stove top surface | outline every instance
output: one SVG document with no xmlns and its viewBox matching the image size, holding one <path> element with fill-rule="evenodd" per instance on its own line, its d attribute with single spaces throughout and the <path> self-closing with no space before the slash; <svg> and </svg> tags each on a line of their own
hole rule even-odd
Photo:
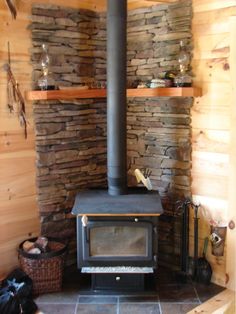
<svg viewBox="0 0 236 314">
<path fill-rule="evenodd" d="M 116 196 L 112 196 L 108 194 L 107 189 L 92 189 L 79 192 L 76 197 L 74 205 L 72 210 L 72 214 L 76 215 L 111 216 L 123 215 L 136 216 L 157 216 L 163 213 L 163 210 L 160 197 L 158 191 L 149 191 L 145 188 L 128 188 L 127 194 Z"/>
</svg>

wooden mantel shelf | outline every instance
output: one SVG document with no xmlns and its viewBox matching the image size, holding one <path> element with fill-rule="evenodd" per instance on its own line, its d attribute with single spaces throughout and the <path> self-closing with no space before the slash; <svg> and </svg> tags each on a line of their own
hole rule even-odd
<svg viewBox="0 0 236 314">
<path fill-rule="evenodd" d="M 106 94 L 106 89 L 75 89 L 71 88 L 71 89 L 58 90 L 40 91 L 29 91 L 25 93 L 25 98 L 32 101 L 37 100 L 47 100 L 64 99 L 87 98 L 105 98 L 107 93 Z M 201 88 L 193 87 L 171 87 L 169 88 L 153 88 L 131 89 L 127 89 L 127 97 L 200 97 L 202 94 Z"/>
</svg>

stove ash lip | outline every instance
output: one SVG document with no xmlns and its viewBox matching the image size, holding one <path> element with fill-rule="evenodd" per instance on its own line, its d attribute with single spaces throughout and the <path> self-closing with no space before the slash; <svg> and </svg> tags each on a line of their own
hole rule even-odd
<svg viewBox="0 0 236 314">
<path fill-rule="evenodd" d="M 128 188 L 126 194 L 118 195 L 114 196 L 109 194 L 107 189 L 103 188 L 83 190 L 77 194 L 72 210 L 72 214 L 82 216 L 82 215 L 95 216 L 158 216 L 163 213 L 163 209 L 161 199 L 158 191 L 149 191 L 145 188 L 141 187 L 134 187 L 132 188 Z"/>
</svg>

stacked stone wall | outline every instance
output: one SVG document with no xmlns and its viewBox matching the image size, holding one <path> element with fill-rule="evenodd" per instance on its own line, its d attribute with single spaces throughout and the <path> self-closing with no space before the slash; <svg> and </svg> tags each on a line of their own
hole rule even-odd
<svg viewBox="0 0 236 314">
<path fill-rule="evenodd" d="M 132 175 L 135 168 L 149 168 L 152 172 L 151 178 L 154 189 L 159 190 L 165 210 L 165 214 L 160 217 L 159 226 L 159 263 L 173 267 L 180 265 L 181 222 L 180 218 L 176 218 L 175 207 L 176 200 L 191 196 L 191 119 L 190 110 L 193 102 L 193 98 L 169 98 L 165 97 L 145 99 L 141 98 L 128 99 L 127 125 L 129 184 L 136 184 Z M 179 72 L 178 57 L 180 40 L 183 40 L 191 58 L 192 45 L 191 24 L 192 12 L 191 1 L 182 1 L 172 5 L 161 5 L 129 11 L 127 31 L 128 45 L 127 75 L 128 83 L 131 87 L 136 80 L 145 83 L 156 78 L 163 78 L 167 71 Z"/>
<path fill-rule="evenodd" d="M 37 81 L 41 74 L 41 71 L 39 62 L 42 51 L 41 43 L 47 43 L 49 48 L 49 52 L 51 59 L 50 73 L 53 73 L 53 77 L 57 86 L 81 86 L 85 85 L 94 87 L 105 81 L 106 77 L 105 73 L 106 63 L 106 30 L 104 14 L 82 9 L 76 10 L 76 9 L 60 7 L 55 5 L 47 4 L 33 4 L 32 11 L 32 23 L 28 26 L 32 33 L 32 39 L 31 60 L 33 64 L 33 87 L 37 87 Z"/>
<path fill-rule="evenodd" d="M 106 99 L 80 99 L 68 101 L 61 100 L 53 101 L 41 101 L 34 104 L 36 139 L 38 200 L 42 226 L 42 234 L 70 238 L 71 263 L 75 254 L 75 222 L 69 215 L 76 194 L 81 188 L 106 187 Z M 165 263 L 174 263 L 173 257 L 179 256 L 180 238 L 180 224 L 173 219 L 173 205 L 177 199 L 191 196 L 191 179 L 190 175 L 191 163 L 191 123 L 190 110 L 193 98 L 164 98 L 129 98 L 127 105 L 127 151 L 128 181 L 130 186 L 137 184 L 133 175 L 134 168 L 149 168 L 152 172 L 151 178 L 154 188 L 160 192 L 165 209 L 165 213 L 160 222 L 160 260 Z M 51 70 L 57 85 L 66 86 L 88 85 L 92 87 L 103 87 L 106 80 L 106 15 L 86 10 L 78 10 L 43 4 L 32 6 L 32 44 L 33 81 L 35 87 L 40 73 L 39 61 L 42 43 L 48 43 L 52 63 Z M 128 34 L 127 73 L 128 86 L 138 80 L 145 83 L 153 78 L 162 77 L 169 70 L 178 70 L 179 40 L 184 39 L 188 50 L 191 51 L 191 0 L 172 5 L 161 5 L 129 11 L 127 29 Z"/>
</svg>

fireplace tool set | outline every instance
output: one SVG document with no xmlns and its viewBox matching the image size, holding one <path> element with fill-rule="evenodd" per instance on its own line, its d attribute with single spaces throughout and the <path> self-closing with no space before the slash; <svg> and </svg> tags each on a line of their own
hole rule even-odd
<svg viewBox="0 0 236 314">
<path fill-rule="evenodd" d="M 178 205 L 177 209 L 181 210 L 182 218 L 182 225 L 181 248 L 181 270 L 182 274 L 186 275 L 190 275 L 194 281 L 201 282 L 199 283 L 209 284 L 211 279 L 212 273 L 212 269 L 210 264 L 206 258 L 206 252 L 208 244 L 208 238 L 205 238 L 203 252 L 201 257 L 198 256 L 198 226 L 199 222 L 198 211 L 201 204 L 194 204 L 191 200 L 187 199 L 184 201 L 178 201 L 177 204 Z M 189 256 L 189 208 L 192 208 L 194 212 L 193 220 L 194 226 L 194 255 L 192 260 Z"/>
</svg>

